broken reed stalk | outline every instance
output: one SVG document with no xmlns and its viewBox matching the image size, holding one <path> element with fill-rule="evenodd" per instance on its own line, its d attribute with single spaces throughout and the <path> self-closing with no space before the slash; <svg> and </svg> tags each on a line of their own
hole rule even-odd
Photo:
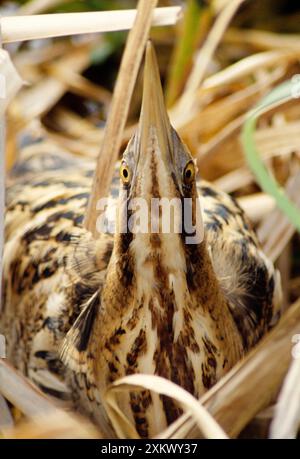
<svg viewBox="0 0 300 459">
<path fill-rule="evenodd" d="M 99 156 L 98 157 L 91 194 L 84 223 L 85 227 L 97 238 L 96 221 L 96 208 L 98 200 L 103 197 L 107 196 L 113 175 L 114 167 L 121 146 L 123 133 L 128 114 L 129 106 L 137 75 L 143 55 L 152 22 L 152 15 L 159 0 L 139 0 L 135 22 L 129 33 L 122 59 L 120 68 L 114 90 L 109 116 L 107 122 Z"/>
<path fill-rule="evenodd" d="M 30 16 L 10 16 L 1 18 L 1 30 L 3 43 L 8 43 L 28 40 L 63 36 L 80 34 L 126 30 L 131 29 L 136 18 L 137 10 L 120 10 L 118 11 L 94 12 L 72 13 L 49 14 Z M 162 26 L 175 24 L 178 20 L 181 11 L 181 7 L 168 7 L 156 8 L 153 13 L 153 16 L 149 16 L 150 8 L 152 1 L 148 0 L 148 8 L 145 12 L 144 20 L 145 24 L 150 21 L 152 26 Z M 135 52 L 137 48 L 132 49 Z"/>
<path fill-rule="evenodd" d="M 299 332 L 300 314 L 300 299 L 289 308 L 275 328 L 238 364 L 198 401 L 208 410 L 217 422 L 230 437 L 236 437 L 257 413 L 270 404 L 279 391 L 292 360 L 292 337 Z M 199 430 L 189 415 L 183 415 L 163 432 L 159 438 L 199 438 Z"/>
</svg>

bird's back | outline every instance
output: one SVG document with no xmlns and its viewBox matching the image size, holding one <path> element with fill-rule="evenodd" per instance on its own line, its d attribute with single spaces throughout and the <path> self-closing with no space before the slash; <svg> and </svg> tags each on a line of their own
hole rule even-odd
<svg viewBox="0 0 300 459">
<path fill-rule="evenodd" d="M 83 228 L 83 220 L 92 181 L 94 162 L 79 158 L 63 151 L 58 151 L 53 153 L 39 152 L 39 144 L 23 150 L 22 155 L 12 172 L 7 189 L 7 202 L 5 228 L 5 245 L 3 261 L 4 292 L 0 320 L 0 330 L 6 337 L 8 358 L 46 392 L 64 399 L 70 398 L 70 390 L 66 381 L 67 373 L 59 357 L 61 343 L 66 333 L 79 315 L 82 305 L 101 285 L 104 273 L 111 254 L 113 241 L 112 235 L 104 235 L 95 244 L 90 241 L 89 235 Z M 112 185 L 112 195 L 118 194 L 115 181 Z"/>
</svg>

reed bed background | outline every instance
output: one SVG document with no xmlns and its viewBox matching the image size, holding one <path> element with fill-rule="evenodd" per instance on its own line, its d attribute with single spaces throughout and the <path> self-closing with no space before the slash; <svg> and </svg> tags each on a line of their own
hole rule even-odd
<svg viewBox="0 0 300 459">
<path fill-rule="evenodd" d="M 136 126 L 141 100 L 141 78 L 140 65 L 149 32 L 156 48 L 171 120 L 196 159 L 200 175 L 237 198 L 255 227 L 264 250 L 281 271 L 283 291 L 282 319 L 254 350 L 196 403 L 192 396 L 173 384 L 159 378 L 135 375 L 116 382 L 107 395 L 111 418 L 119 437 L 131 437 L 131 427 L 115 405 L 115 393 L 137 386 L 169 394 L 182 405 L 184 414 L 162 434 L 159 438 L 237 438 L 297 438 L 300 421 L 300 243 L 300 64 L 300 9 L 284 1 L 257 0 L 165 1 L 138 1 L 138 15 L 125 10 L 136 8 L 136 1 L 103 1 L 34 0 L 26 2 L 4 2 L 0 7 L 3 45 L 7 52 L 1 50 L 0 68 L 9 75 L 10 85 L 6 101 L 1 101 L 1 113 L 6 112 L 6 134 L 5 147 L 6 173 L 11 170 L 21 148 L 29 155 L 36 150 L 68 151 L 95 160 L 96 172 L 94 183 L 95 197 L 103 196 L 109 187 L 114 163 Z M 0 358 L 0 435 L 7 438 L 101 438 L 102 434 L 95 427 L 44 395 L 5 361 Z M 83 12 L 76 19 L 65 17 L 67 30 L 73 35 L 62 37 L 53 18 L 43 18 L 43 29 L 34 15 Z M 94 10 L 124 10 L 115 14 L 109 13 L 110 21 L 104 20 L 105 33 L 94 33 L 101 30 L 101 21 L 85 22 L 86 12 Z M 28 135 L 46 138 L 42 144 L 27 144 Z M 93 231 L 94 222 L 91 214 L 84 224 Z M 157 5 L 164 8 L 163 16 L 156 10 L 153 22 L 151 13 Z"/>
</svg>

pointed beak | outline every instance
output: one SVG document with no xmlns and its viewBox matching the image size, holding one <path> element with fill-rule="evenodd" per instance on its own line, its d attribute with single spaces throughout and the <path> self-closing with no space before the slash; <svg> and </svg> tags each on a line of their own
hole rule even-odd
<svg viewBox="0 0 300 459">
<path fill-rule="evenodd" d="M 163 93 L 156 56 L 152 43 L 148 40 L 146 51 L 144 72 L 143 95 L 141 113 L 139 123 L 138 132 L 139 146 L 140 150 L 139 155 L 139 161 L 141 161 L 149 148 L 149 142 L 155 138 L 161 156 L 164 161 L 170 161 L 172 154 L 172 130 L 165 105 Z"/>
</svg>

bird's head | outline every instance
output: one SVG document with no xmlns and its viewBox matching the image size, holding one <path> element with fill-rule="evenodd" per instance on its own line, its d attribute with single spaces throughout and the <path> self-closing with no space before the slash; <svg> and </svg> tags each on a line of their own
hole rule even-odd
<svg viewBox="0 0 300 459">
<path fill-rule="evenodd" d="M 115 247 L 120 256 L 129 250 L 137 266 L 154 258 L 153 251 L 159 256 L 159 262 L 164 264 L 172 273 L 172 264 L 184 264 L 186 245 L 191 244 L 198 244 L 203 238 L 203 228 L 196 187 L 196 167 L 191 155 L 170 123 L 164 100 L 157 61 L 152 44 L 148 42 L 146 50 L 144 73 L 143 95 L 141 113 L 137 131 L 129 143 L 122 157 L 120 168 L 120 218 L 119 234 L 117 234 Z M 180 263 L 178 257 L 182 259 Z"/>
<path fill-rule="evenodd" d="M 161 197 L 180 198 L 193 195 L 195 191 L 195 178 L 196 172 L 194 163 L 191 155 L 183 144 L 175 130 L 171 126 L 165 105 L 155 52 L 150 41 L 147 45 L 145 61 L 142 107 L 137 132 L 131 140 L 123 155 L 120 170 L 120 176 L 123 186 L 128 192 L 130 198 L 140 197 L 149 198 Z"/>
</svg>

